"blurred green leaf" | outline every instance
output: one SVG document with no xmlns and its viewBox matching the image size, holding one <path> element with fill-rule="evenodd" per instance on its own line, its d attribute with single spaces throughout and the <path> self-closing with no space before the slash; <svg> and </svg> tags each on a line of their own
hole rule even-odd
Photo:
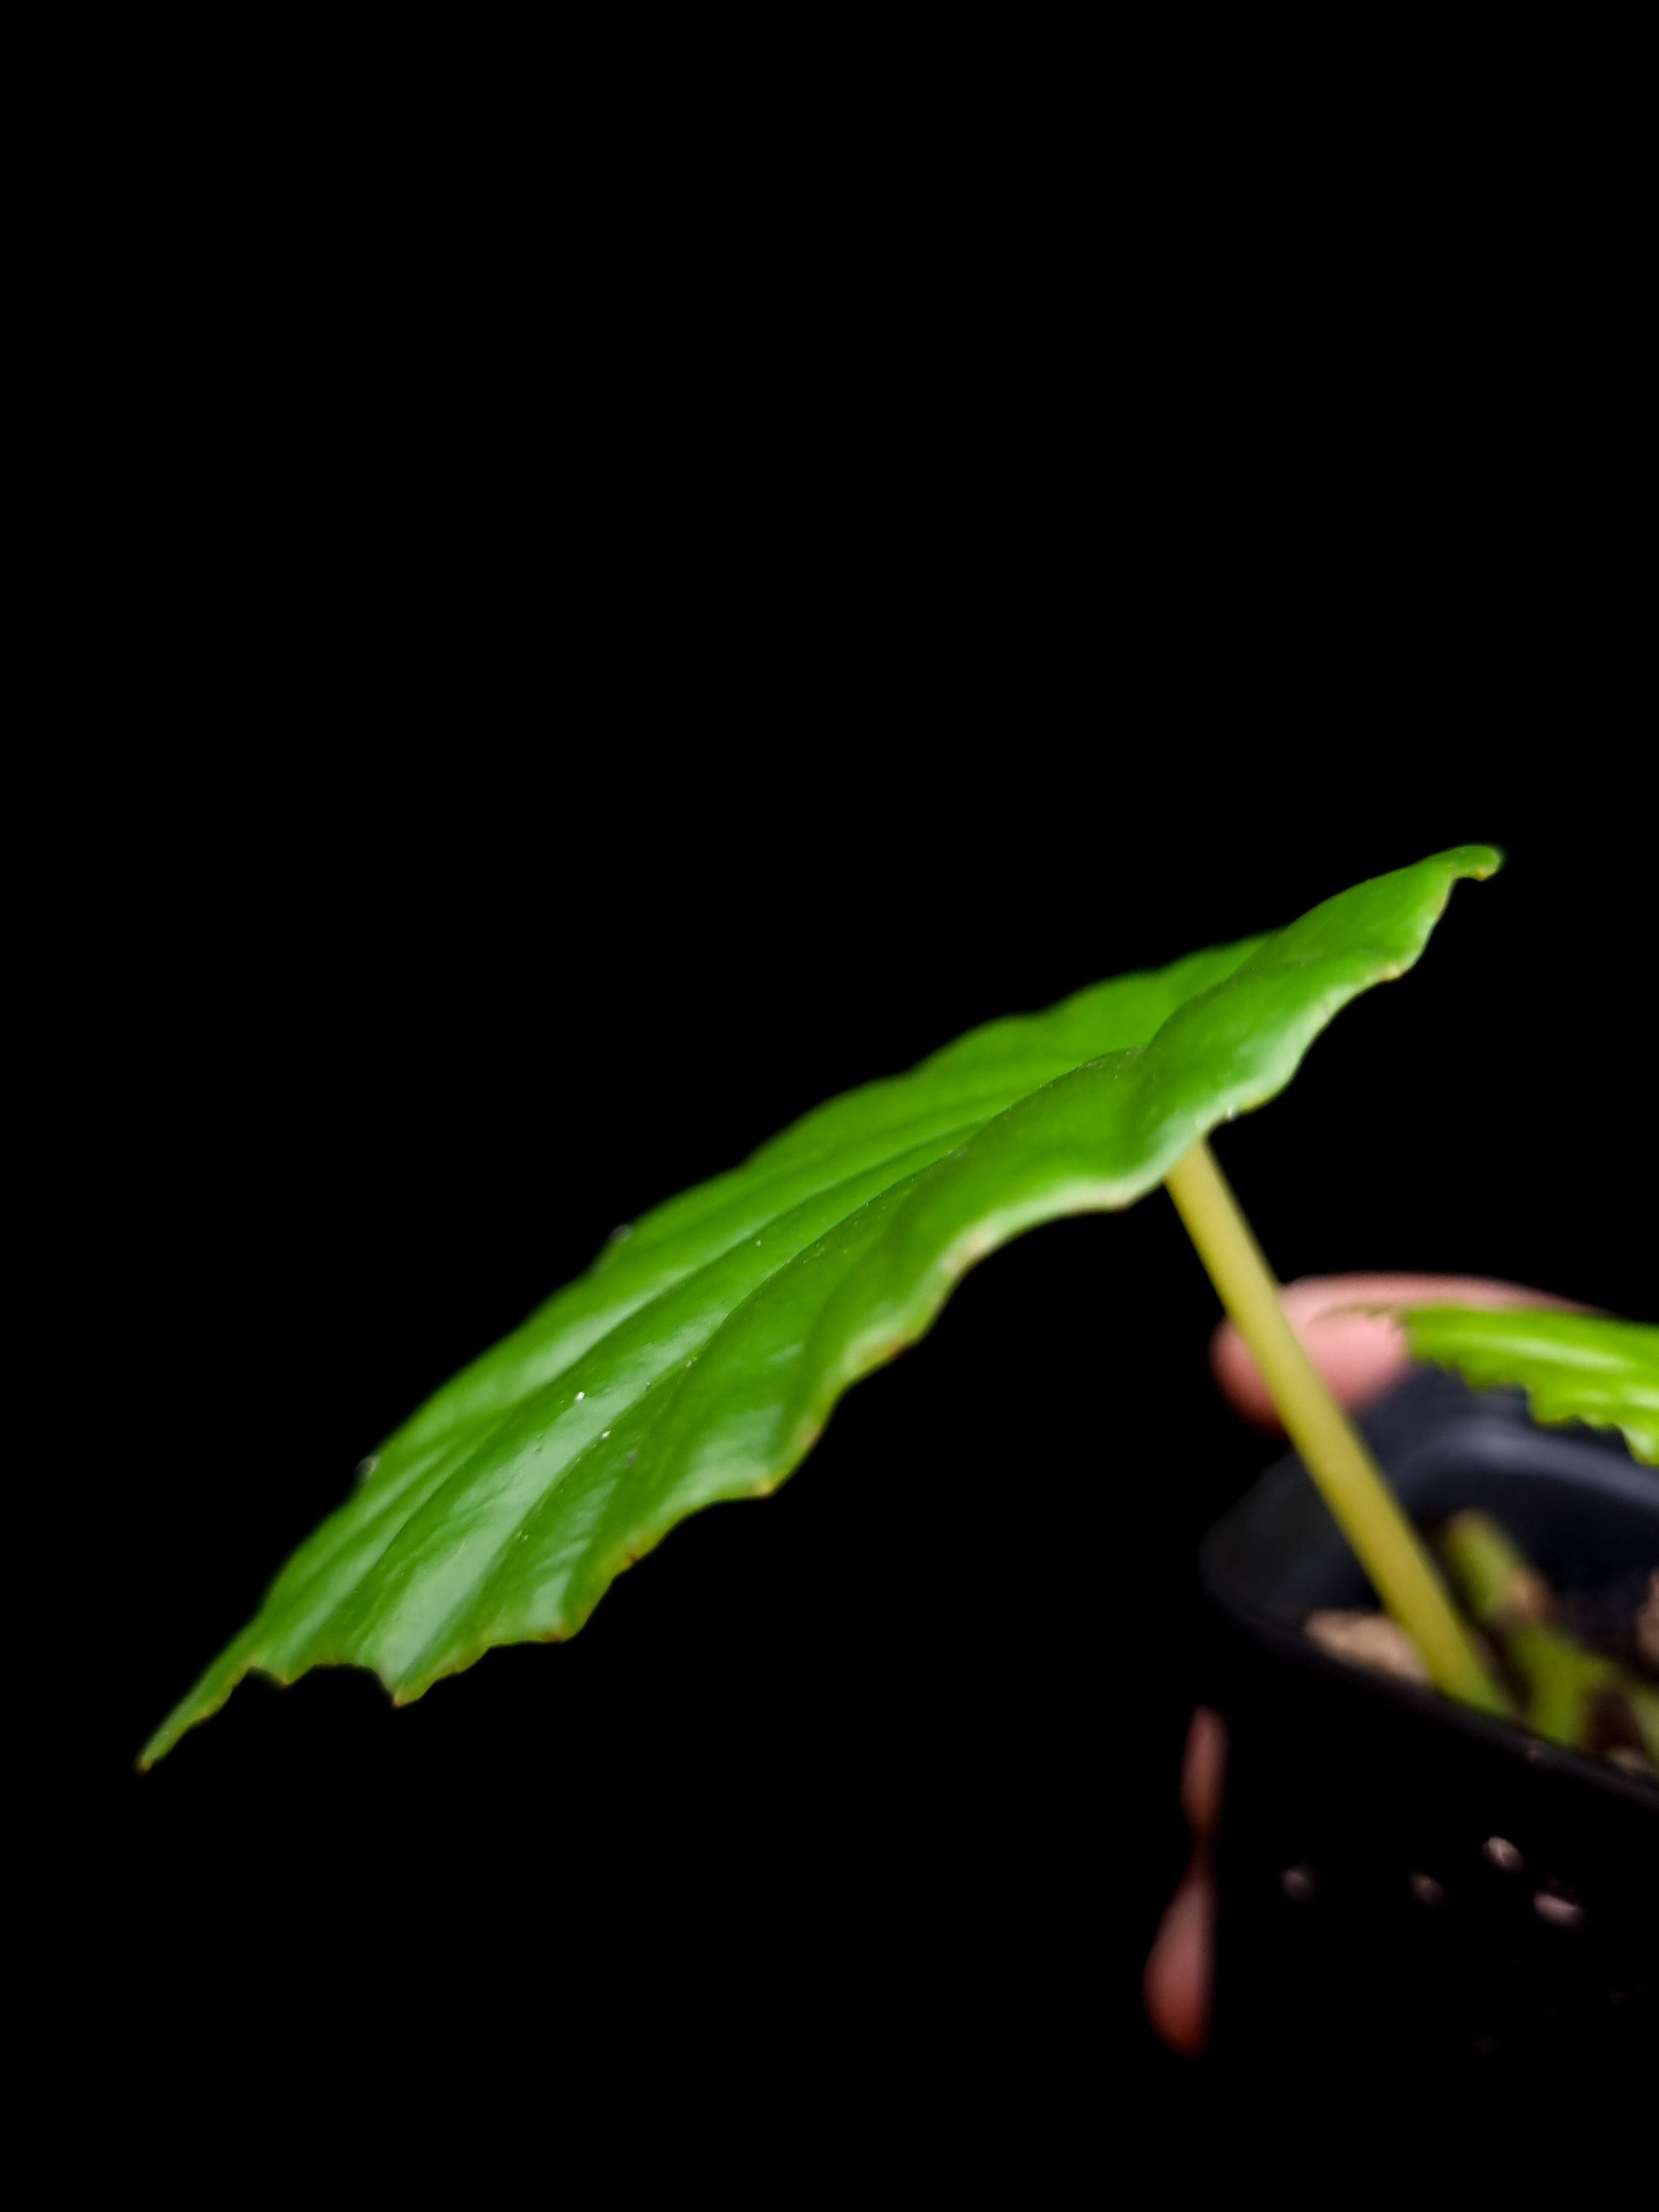
<svg viewBox="0 0 1659 2212">
<path fill-rule="evenodd" d="M 1621 1430 L 1633 1455 L 1650 1464 L 1659 1463 L 1659 1328 L 1601 1316 L 1533 1308 L 1487 1310 L 1430 1304 L 1401 1312 L 1413 1357 L 1451 1368 L 1476 1387 L 1524 1387 L 1534 1417 L 1546 1425 L 1574 1421 Z"/>
<path fill-rule="evenodd" d="M 1275 934 L 1196 953 L 1167 968 L 1097 984 L 1039 1015 L 992 1022 L 935 1054 L 908 1074 L 866 1085 L 807 1115 L 738 1168 L 661 1205 L 606 1247 L 590 1269 L 436 1394 L 386 1443 L 359 1489 L 292 1557 L 252 1620 L 161 1726 L 143 1754 L 151 1763 L 255 1668 L 286 1683 L 319 1663 L 361 1664 L 406 1701 L 499 1644 L 574 1633 L 616 1575 L 702 1506 L 770 1492 L 801 1462 L 846 1389 L 926 1334 L 956 1283 L 974 1263 L 1024 1231 L 1060 1215 L 1130 1206 L 1218 1122 L 1261 1105 L 1288 1084 L 1313 1037 L 1356 994 L 1413 964 L 1459 878 L 1488 876 L 1500 863 L 1492 848 L 1470 846 L 1344 891 Z"/>
</svg>

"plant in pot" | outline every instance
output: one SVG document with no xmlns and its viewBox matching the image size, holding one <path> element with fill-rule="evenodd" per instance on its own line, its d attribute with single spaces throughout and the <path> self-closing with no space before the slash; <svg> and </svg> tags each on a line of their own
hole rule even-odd
<svg viewBox="0 0 1659 2212">
<path fill-rule="evenodd" d="M 926 1334 L 963 1274 L 1000 1245 L 1049 1218 L 1127 1206 L 1163 1183 L 1254 1358 L 1299 1457 L 1271 1474 L 1211 1535 L 1202 1561 L 1213 1622 L 1212 1695 L 1234 1727 L 1234 1766 L 1223 1846 L 1218 2033 L 1241 2045 L 1264 2007 L 1308 2029 L 1341 1989 L 1399 1967 L 1460 1989 L 1449 2048 L 1528 2040 L 1640 2012 L 1651 1928 L 1632 1867 L 1653 1842 L 1652 1655 L 1641 1644 L 1638 1571 L 1659 1560 L 1659 1486 L 1624 1453 L 1480 1407 L 1448 1377 L 1431 1401 L 1414 1383 L 1363 1435 L 1334 1403 L 1283 1314 L 1277 1287 L 1206 1141 L 1213 1129 L 1281 1091 L 1318 1032 L 1349 1000 L 1417 961 L 1457 881 L 1490 877 L 1500 856 L 1468 846 L 1353 887 L 1281 929 L 1091 987 L 1040 1015 L 989 1023 L 899 1077 L 863 1085 L 805 1116 L 734 1170 L 672 1200 L 612 1238 L 591 1267 L 433 1396 L 361 1468 L 355 1492 L 289 1560 L 253 1619 L 157 1730 L 140 1758 L 149 1766 L 255 1670 L 285 1684 L 319 1664 L 368 1667 L 403 1704 L 500 1644 L 574 1635 L 617 1575 L 704 1505 L 772 1492 L 806 1456 L 843 1391 Z M 1418 1350 L 1484 1382 L 1528 1382 L 1542 1417 L 1597 1419 L 1655 1456 L 1655 1333 L 1589 1316 L 1437 1313 L 1407 1317 Z M 1516 1944 L 1516 1929 L 1570 1944 L 1571 1966 Z M 1396 1639 L 1392 1673 L 1354 1662 L 1376 1655 L 1378 1613 Z"/>
</svg>

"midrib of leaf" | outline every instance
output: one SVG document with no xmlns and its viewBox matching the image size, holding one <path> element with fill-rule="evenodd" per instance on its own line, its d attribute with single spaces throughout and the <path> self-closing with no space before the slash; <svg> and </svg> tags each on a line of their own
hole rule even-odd
<svg viewBox="0 0 1659 2212">
<path fill-rule="evenodd" d="M 510 1396 L 442 1437 L 436 1456 L 423 1455 L 406 1468 L 394 1465 L 383 1486 L 384 1458 L 373 1478 L 372 1511 L 362 1492 L 319 1529 L 273 1588 L 271 1596 L 289 1603 L 304 1600 L 324 1575 L 335 1585 L 346 1568 L 353 1583 L 404 1540 L 416 1548 L 432 1520 L 449 1517 L 481 1452 L 496 1452 L 517 1426 L 544 1433 L 562 1419 L 583 1437 L 572 1451 L 538 1468 L 538 1495 L 556 1492 L 571 1464 L 606 1425 L 614 1430 L 624 1410 L 603 1395 L 603 1375 L 591 1370 L 600 1357 L 626 1358 L 629 1338 L 657 1352 L 655 1363 L 638 1383 L 641 1390 L 675 1371 L 680 1360 L 702 1350 L 732 1307 L 766 1284 L 828 1220 L 842 1218 L 873 1194 L 940 1156 L 977 1125 L 939 1133 L 920 1149 L 886 1157 L 844 1181 L 813 1193 L 787 1212 L 746 1220 L 743 1237 L 606 1315 L 607 1326 L 572 1349 L 562 1344 L 551 1372 L 526 1376 Z M 690 1304 L 696 1318 L 661 1344 L 665 1307 L 674 1299 Z M 741 1269 L 742 1289 L 723 1297 L 712 1281 L 723 1267 Z M 364 1640 L 343 1622 L 338 1656 L 351 1656 Z M 307 1610 L 306 1637 L 313 1635 L 331 1601 Z M 580 1417 L 567 1401 L 578 1387 L 585 1389 Z M 519 1528 L 514 1522 L 497 1549 L 505 1550 Z"/>
<path fill-rule="evenodd" d="M 632 1312 L 556 1377 L 539 1386 L 475 1437 L 466 1457 L 406 1508 L 373 1561 L 380 1571 L 377 1594 L 360 1608 L 348 1591 L 341 1616 L 341 1656 L 398 1676 L 419 1674 L 429 1653 L 448 1646 L 455 1621 L 476 1609 L 479 1594 L 531 1516 L 565 1496 L 573 1471 L 584 1462 L 607 1462 L 613 1481 L 625 1470 L 627 1449 L 640 1449 L 655 1418 L 639 1432 L 620 1433 L 649 1391 L 676 1385 L 687 1364 L 702 1356 L 731 1315 L 823 1232 L 949 1151 L 937 1139 L 817 1194 L 667 1288 Z M 412 1614 L 425 1626 L 422 1634 L 407 1626 Z M 447 1601 L 434 1588 L 454 1584 Z"/>
<path fill-rule="evenodd" d="M 633 1224 L 626 1239 L 601 1255 L 597 1271 L 605 1275 L 724 1204 L 734 1187 L 746 1187 L 759 1170 L 805 1168 L 838 1159 L 848 1122 L 860 1141 L 902 1139 L 901 1149 L 933 1115 L 983 1122 L 1025 1094 L 1087 1060 L 1147 1041 L 1184 998 L 1219 981 L 1243 963 L 1264 940 L 1255 937 L 1188 956 L 1164 969 L 1138 972 L 1087 987 L 1042 1014 L 1000 1018 L 951 1042 L 906 1073 L 867 1083 L 813 1109 L 754 1151 L 739 1166 L 665 1201 Z M 1008 1047 L 1018 1039 L 1018 1057 Z"/>
<path fill-rule="evenodd" d="M 758 1150 L 743 1165 L 655 1208 L 620 1243 L 608 1246 L 589 1273 L 557 1292 L 506 1339 L 444 1386 L 382 1449 L 371 1481 L 378 1491 L 391 1479 L 401 1452 L 476 1422 L 505 1418 L 526 1391 L 553 1382 L 630 1312 L 811 1197 L 850 1179 L 866 1164 L 902 1158 L 931 1132 L 944 1152 L 1030 1092 L 1086 1059 L 1147 1039 L 1176 1004 L 1234 970 L 1264 940 L 1255 938 L 1187 957 L 1164 970 L 1139 973 L 1089 987 L 1047 1014 L 989 1024 L 904 1075 L 864 1086 L 811 1112 Z M 1016 1029 L 1065 1036 L 989 1081 L 965 1054 L 983 1036 Z M 827 1118 L 878 1097 L 902 1109 L 872 1127 L 855 1120 L 854 1139 L 835 1148 L 825 1144 Z M 806 1158 L 789 1154 L 810 1139 Z M 1085 1014 L 1095 1034 L 1079 1034 Z"/>
<path fill-rule="evenodd" d="M 637 1254 L 630 1242 L 612 1249 L 608 1262 L 556 1295 L 508 1336 L 438 1394 L 383 1448 L 372 1481 L 380 1486 L 398 1449 L 453 1432 L 463 1426 L 505 1418 L 527 1390 L 552 1384 L 623 1321 L 758 1234 L 763 1237 L 795 1208 L 867 1172 L 880 1171 L 930 1146 L 936 1155 L 982 1125 L 995 1109 L 983 1108 L 963 1119 L 961 1109 L 941 1106 L 912 1121 L 896 1148 L 889 1132 L 872 1142 L 781 1174 L 726 1187 L 719 1215 L 678 1227 L 672 1241 L 659 1237 Z"/>
</svg>

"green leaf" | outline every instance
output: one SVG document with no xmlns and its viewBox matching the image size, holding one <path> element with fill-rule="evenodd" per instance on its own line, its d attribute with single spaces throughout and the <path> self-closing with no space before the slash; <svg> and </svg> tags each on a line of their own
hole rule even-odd
<svg viewBox="0 0 1659 2212">
<path fill-rule="evenodd" d="M 801 1462 L 846 1389 L 925 1334 L 962 1274 L 1006 1241 L 1059 1215 L 1130 1206 L 1218 1123 L 1261 1104 L 1285 1086 L 1316 1035 L 1356 994 L 1413 965 L 1458 878 L 1490 875 L 1501 856 L 1470 846 L 1350 889 L 1275 934 L 1197 953 L 1168 968 L 1095 985 L 1041 1015 L 992 1022 L 935 1054 L 908 1074 L 866 1085 L 807 1115 L 736 1169 L 663 1204 L 605 1248 L 590 1270 L 436 1394 L 386 1444 L 360 1488 L 292 1557 L 251 1623 L 158 1730 L 142 1757 L 150 1764 L 256 1668 L 283 1683 L 320 1663 L 367 1666 L 404 1702 L 504 1642 L 567 1638 L 581 1626 L 611 1580 L 689 1514 L 719 1500 L 769 1493 Z"/>
<path fill-rule="evenodd" d="M 1659 1464 L 1659 1328 L 1596 1315 L 1528 1308 L 1485 1310 L 1429 1304 L 1401 1312 L 1412 1355 L 1455 1370 L 1476 1387 L 1523 1386 L 1534 1419 L 1549 1425 L 1576 1421 L 1621 1430 L 1633 1455 L 1650 1464 Z"/>
</svg>

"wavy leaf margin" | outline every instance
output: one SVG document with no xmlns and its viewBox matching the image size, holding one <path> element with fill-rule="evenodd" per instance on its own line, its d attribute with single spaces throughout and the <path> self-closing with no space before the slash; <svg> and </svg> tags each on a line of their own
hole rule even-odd
<svg viewBox="0 0 1659 2212">
<path fill-rule="evenodd" d="M 1493 1310 L 1431 1304 L 1398 1310 L 1413 1357 L 1451 1369 L 1475 1387 L 1518 1386 L 1525 1389 L 1534 1419 L 1550 1426 L 1576 1421 L 1621 1432 L 1634 1457 L 1659 1466 L 1659 1328 L 1599 1315 L 1523 1306 Z"/>
</svg>

